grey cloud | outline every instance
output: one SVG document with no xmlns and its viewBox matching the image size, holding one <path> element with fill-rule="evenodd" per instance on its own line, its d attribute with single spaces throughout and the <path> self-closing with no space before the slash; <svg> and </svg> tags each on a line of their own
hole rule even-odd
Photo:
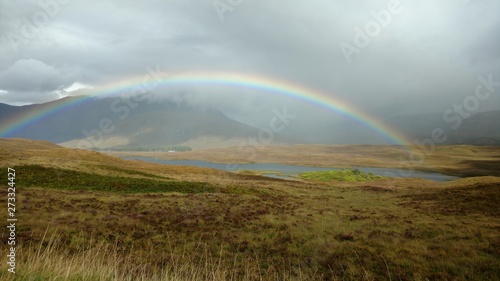
<svg viewBox="0 0 500 281">
<path fill-rule="evenodd" d="M 66 73 L 42 62 L 34 59 L 20 59 L 6 70 L 0 73 L 0 89 L 8 91 L 13 91 L 17 92 L 30 91 L 47 92 L 59 90 L 71 85 L 75 78 L 75 74 L 71 73 Z"/>
<path fill-rule="evenodd" d="M 424 0 L 420 1 L 400 0 L 403 11 L 392 16 L 390 23 L 348 63 L 339 46 L 342 42 L 353 44 L 355 26 L 363 30 L 367 23 L 374 20 L 372 13 L 386 9 L 391 0 L 363 1 L 284 1 L 245 0 L 225 15 L 221 21 L 211 1 L 104 1 L 92 3 L 74 0 L 64 5 L 36 37 L 21 45 L 17 54 L 11 50 L 6 31 L 15 32 L 19 20 L 24 17 L 29 19 L 40 8 L 35 0 L 24 4 L 1 1 L 2 17 L 0 21 L 0 72 L 10 78 L 0 89 L 10 91 L 0 96 L 0 102 L 26 100 L 20 93 L 38 92 L 48 99 L 58 96 L 54 92 L 62 86 L 77 82 L 96 85 L 145 73 L 145 67 L 159 65 L 163 71 L 223 71 L 253 73 L 305 85 L 344 100 L 364 110 L 383 116 L 415 112 L 443 111 L 472 92 L 477 83 L 477 75 L 493 74 L 494 79 L 500 80 L 500 34 L 499 1 L 493 0 L 463 2 L 448 0 L 438 1 Z M 312 107 L 264 93 L 228 88 L 190 87 L 172 90 L 171 94 L 195 104 L 216 106 L 231 115 L 256 124 L 265 123 L 265 117 L 260 122 L 256 116 L 266 116 L 274 107 L 289 103 L 297 112 L 303 111 L 302 123 L 325 117 Z M 36 66 L 29 70 L 40 74 L 38 80 L 27 80 L 19 66 L 14 67 L 19 61 L 30 62 Z M 500 104 L 498 96 L 492 96 L 488 102 L 481 104 L 478 110 L 499 109 Z M 45 66 L 33 62 L 42 62 Z"/>
</svg>

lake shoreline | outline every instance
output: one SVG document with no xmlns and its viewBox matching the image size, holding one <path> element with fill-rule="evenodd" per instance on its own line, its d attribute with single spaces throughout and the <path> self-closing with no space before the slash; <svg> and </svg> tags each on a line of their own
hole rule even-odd
<svg viewBox="0 0 500 281">
<path fill-rule="evenodd" d="M 292 165 L 328 168 L 341 168 L 350 169 L 359 167 L 404 169 L 400 171 L 436 172 L 449 176 L 465 177 L 486 176 L 500 176 L 500 147 L 461 145 L 448 145 L 436 146 L 432 153 L 419 154 L 420 158 L 416 156 L 412 158 L 409 157 L 409 150 L 394 145 L 309 145 L 271 146 L 257 147 L 250 152 L 233 147 L 215 149 L 197 150 L 186 152 L 146 152 L 124 151 L 120 152 L 102 151 L 109 155 L 121 158 L 130 157 L 148 157 L 169 160 L 197 160 L 215 163 L 245 164 L 258 163 L 278 163 L 286 165 Z M 412 147 L 410 151 L 418 153 L 418 147 Z"/>
<path fill-rule="evenodd" d="M 301 173 L 306 172 L 324 171 L 333 170 L 349 169 L 351 168 L 334 167 L 321 167 L 309 166 L 289 165 L 277 163 L 257 163 L 245 164 L 239 163 L 235 164 L 227 163 L 218 163 L 196 160 L 168 160 L 151 157 L 124 157 L 125 160 L 137 160 L 159 164 L 185 166 L 191 166 L 209 168 L 233 172 L 240 172 L 245 171 L 258 172 L 262 176 L 287 179 L 288 178 L 292 179 Z M 450 176 L 437 172 L 431 172 L 413 171 L 389 168 L 365 167 L 356 166 L 352 167 L 360 170 L 366 173 L 372 173 L 380 176 L 398 178 L 422 178 L 435 181 L 448 181 L 458 179 L 461 177 Z"/>
</svg>

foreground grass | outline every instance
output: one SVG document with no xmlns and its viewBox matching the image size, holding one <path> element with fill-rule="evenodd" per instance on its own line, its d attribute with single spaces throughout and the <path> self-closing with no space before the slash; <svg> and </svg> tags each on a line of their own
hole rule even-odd
<svg viewBox="0 0 500 281">
<path fill-rule="evenodd" d="M 500 212 L 498 206 L 500 180 L 493 178 L 479 179 L 434 185 L 427 181 L 413 181 L 397 180 L 395 188 L 385 188 L 386 182 L 327 184 L 314 186 L 310 184 L 273 182 L 274 190 L 268 194 L 258 193 L 205 193 L 191 194 L 169 193 L 126 193 L 89 190 L 66 190 L 58 188 L 18 187 L 18 231 L 17 236 L 19 248 L 18 280 L 314 280 L 493 280 L 500 278 Z M 6 256 L 5 233 L 0 238 L 0 255 Z M 255 182 L 250 181 L 240 187 L 250 189 Z M 6 273 L 6 264 L 1 264 L 0 270 Z"/>
<path fill-rule="evenodd" d="M 235 255 L 234 261 L 239 263 L 238 267 L 223 263 L 220 253 L 210 253 L 207 249 L 207 245 L 199 242 L 196 249 L 202 254 L 194 259 L 188 252 L 178 256 L 171 250 L 155 248 L 147 248 L 150 254 L 138 257 L 136 252 L 124 250 L 120 245 L 94 239 L 82 239 L 78 245 L 68 245 L 64 243 L 64 237 L 54 233 L 46 240 L 42 239 L 41 243 L 19 246 L 16 255 L 21 258 L 17 263 L 17 269 L 14 274 L 4 270 L 0 271 L 0 280 L 21 280 L 25 281 L 46 280 L 117 280 L 124 281 L 147 280 L 163 280 L 167 281 L 190 280 L 255 280 L 255 273 L 260 271 L 258 261 L 242 259 Z M 267 269 L 265 276 L 274 276 L 276 280 L 308 280 L 300 276 L 300 269 L 297 274 L 290 272 L 279 272 L 275 269 Z"/>
<path fill-rule="evenodd" d="M 300 173 L 299 176 L 304 179 L 308 179 L 326 181 L 334 180 L 339 181 L 350 181 L 348 182 L 364 181 L 384 178 L 384 177 L 376 175 L 372 173 L 366 173 L 357 169 L 347 170 L 342 169 L 340 170 L 320 171 L 308 172 Z"/>
<path fill-rule="evenodd" d="M 359 182 L 337 181 L 288 181 L 267 179 L 253 175 L 240 175 L 207 169 L 165 166 L 117 159 L 94 152 L 68 150 L 45 143 L 8 141 L 5 149 L 0 138 L 0 166 L 14 166 L 16 170 L 16 207 L 17 272 L 15 276 L 7 274 L 7 263 L 0 262 L 0 280 L 343 280 L 500 280 L 500 177 L 469 178 L 443 183 L 414 179 L 379 179 Z M 8 249 L 6 228 L 0 232 L 0 256 L 6 257 Z M 0 198 L 7 198 L 6 189 L 0 189 Z"/>
</svg>

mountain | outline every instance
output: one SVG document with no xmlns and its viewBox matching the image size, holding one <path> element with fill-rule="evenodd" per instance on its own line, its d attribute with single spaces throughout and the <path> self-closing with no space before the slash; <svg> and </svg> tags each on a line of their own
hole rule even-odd
<svg viewBox="0 0 500 281">
<path fill-rule="evenodd" d="M 155 149 L 170 146 L 187 146 L 194 149 L 207 148 L 237 147 L 243 145 L 257 146 L 264 143 L 259 138 L 268 137 L 257 129 L 229 118 L 220 111 L 208 108 L 202 109 L 163 100 L 145 101 L 140 102 L 133 98 L 116 97 L 110 98 L 68 97 L 47 103 L 22 106 L 13 106 L 0 103 L 0 137 L 14 137 L 38 140 L 45 140 L 69 147 L 80 148 L 123 149 Z M 477 113 L 458 120 L 458 115 L 453 115 L 453 122 L 446 122 L 442 114 L 421 114 L 405 115 L 385 120 L 387 124 L 411 139 L 422 141 L 432 137 L 433 130 L 441 127 L 446 137 L 445 144 L 500 145 L 500 110 Z M 312 143 L 366 143 L 367 139 L 352 121 L 345 120 L 330 128 L 331 124 L 327 121 L 318 123 L 313 127 L 309 124 L 303 124 L 297 119 L 285 132 L 273 135 L 271 144 Z M 17 124 L 15 120 L 30 120 L 14 130 L 5 130 L 13 124 Z M 252 143 L 248 138 L 252 138 L 257 143 Z M 40 112 L 48 113 L 40 116 Z M 370 142 L 375 140 L 370 136 Z"/>
<path fill-rule="evenodd" d="M 463 118 L 459 114 L 452 115 L 453 119 L 446 121 L 442 114 L 424 114 L 400 116 L 387 120 L 388 123 L 397 130 L 410 137 L 411 139 L 424 140 L 432 137 L 432 132 L 437 128 L 443 130 L 447 140 L 442 144 L 459 144 L 482 145 L 500 145 L 500 110 L 480 112 Z"/>
<path fill-rule="evenodd" d="M 14 137 L 49 141 L 71 147 L 122 148 L 127 147 L 132 148 L 150 148 L 177 145 L 186 145 L 204 147 L 227 145 L 232 145 L 236 146 L 249 137 L 254 137 L 258 135 L 257 129 L 231 119 L 219 111 L 211 109 L 200 109 L 165 101 L 157 100 L 153 102 L 138 102 L 130 98 L 106 98 L 69 97 L 47 103 L 23 106 L 15 106 L 0 104 L 0 128 L 6 128 L 12 120 L 18 120 L 27 115 L 34 114 L 31 123 L 7 135 L 0 135 L 0 137 Z M 37 112 L 51 112 L 42 118 L 38 118 Z"/>
</svg>

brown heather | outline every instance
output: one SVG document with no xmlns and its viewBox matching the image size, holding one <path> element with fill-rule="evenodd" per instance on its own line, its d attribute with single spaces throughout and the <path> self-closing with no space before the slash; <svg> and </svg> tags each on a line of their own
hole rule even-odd
<svg viewBox="0 0 500 281">
<path fill-rule="evenodd" d="M 303 180 L 289 181 L 190 167 L 173 167 L 135 161 L 126 161 L 95 152 L 66 149 L 48 143 L 14 139 L 0 139 L 0 167 L 16 167 L 17 199 L 17 264 L 15 276 L 7 272 L 7 263 L 0 262 L 0 280 L 496 280 L 500 279 L 500 178 L 493 176 L 474 177 L 442 183 L 419 179 L 381 179 L 359 182 L 344 182 Z M 488 174 L 499 165 L 498 147 L 439 147 L 429 161 L 453 171 L 463 168 L 462 173 Z M 325 147 L 303 146 L 300 155 L 309 152 L 321 163 Z M 2 230 L 0 240 L 0 256 L 6 257 L 8 249 L 6 242 L 7 230 Z M 359 146 L 360 155 L 367 158 L 366 163 L 375 163 L 380 160 L 367 152 L 367 146 Z M 345 150 L 354 155 L 357 146 L 348 146 Z M 153 193 L 140 191 L 154 185 Z M 290 164 L 294 153 L 282 161 Z M 6 189 L 2 188 L 2 197 L 6 203 Z M 337 154 L 343 149 L 330 147 Z M 199 184 L 211 187 L 199 190 Z M 172 185 L 186 189 L 172 189 Z M 46 180 L 36 179 L 37 174 Z"/>
</svg>

